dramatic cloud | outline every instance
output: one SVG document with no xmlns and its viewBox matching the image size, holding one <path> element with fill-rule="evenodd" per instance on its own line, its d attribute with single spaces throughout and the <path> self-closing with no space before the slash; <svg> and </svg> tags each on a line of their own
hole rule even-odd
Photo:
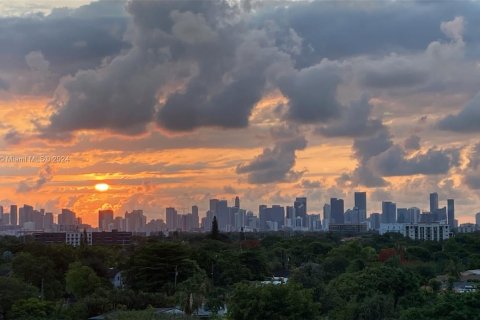
<svg viewBox="0 0 480 320">
<path fill-rule="evenodd" d="M 339 179 L 339 183 L 351 186 L 363 185 L 369 187 L 382 187 L 388 185 L 384 177 L 397 176 L 404 176 L 421 174 L 424 175 L 435 175 L 448 173 L 451 168 L 459 166 L 460 162 L 460 148 L 448 148 L 440 149 L 435 147 L 431 148 L 424 152 L 418 152 L 412 155 L 407 152 L 402 146 L 394 143 L 388 129 L 384 128 L 371 137 L 355 139 L 353 147 L 355 156 L 358 160 L 357 168 L 350 174 L 343 174 Z M 418 144 L 419 141 L 413 141 Z"/>
<path fill-rule="evenodd" d="M 5 81 L 9 82 L 9 90 L 15 93 L 42 95 L 40 94 L 51 94 L 61 77 L 76 72 L 81 69 L 85 69 L 99 66 L 106 57 L 117 54 L 126 46 L 122 38 L 127 24 L 127 19 L 123 9 L 125 3 L 121 1 L 99 1 L 74 9 L 54 9 L 50 15 L 27 15 L 19 17 L 0 17 L 0 70 Z M 25 82 L 30 78 L 29 71 L 45 72 L 47 68 L 50 73 L 48 85 L 43 84 L 46 79 L 36 78 L 37 82 L 25 87 Z M 31 84 L 35 79 L 30 79 Z M 32 87 L 35 91 L 29 91 Z"/>
<path fill-rule="evenodd" d="M 248 182 L 255 184 L 263 184 L 267 183 L 295 181 L 301 177 L 302 173 L 293 170 L 296 160 L 296 151 L 305 149 L 307 143 L 305 137 L 296 128 L 290 127 L 282 127 L 272 130 L 272 135 L 275 140 L 275 144 L 273 148 L 265 148 L 262 153 L 248 163 L 238 165 L 236 170 L 238 174 L 246 174 Z"/>
<path fill-rule="evenodd" d="M 460 112 L 455 115 L 449 115 L 438 122 L 438 126 L 440 129 L 464 133 L 479 132 L 480 130 L 480 92 L 474 96 Z"/>
<path fill-rule="evenodd" d="M 141 207 L 158 215 L 166 204 L 188 206 L 215 196 L 238 194 L 248 209 L 256 208 L 259 202 L 288 204 L 296 196 L 307 195 L 315 213 L 330 196 L 345 196 L 361 185 L 378 202 L 395 195 L 394 201 L 423 202 L 422 194 L 438 190 L 442 195 L 463 198 L 459 210 L 471 210 L 480 181 L 476 133 L 480 132 L 480 67 L 479 4 L 473 1 L 432 3 L 422 1 L 354 2 L 302 1 L 150 1 L 146 0 L 116 1 L 101 0 L 76 8 L 57 8 L 49 13 L 0 18 L 0 98 L 1 102 L 0 149 L 17 153 L 45 151 L 71 155 L 75 162 L 58 167 L 57 174 L 63 177 L 54 184 L 44 183 L 53 177 L 47 168 L 36 178 L 30 178 L 35 167 L 25 166 L 15 171 L 8 166 L 1 166 L 5 198 L 38 199 L 60 191 L 54 206 L 69 205 L 88 214 L 109 203 L 114 210 Z M 117 185 L 106 198 L 104 194 L 89 198 L 88 191 L 94 177 Z"/>
<path fill-rule="evenodd" d="M 351 105 L 342 110 L 343 113 L 340 119 L 328 125 L 318 128 L 317 132 L 328 137 L 355 137 L 373 134 L 382 128 L 383 125 L 380 119 L 371 118 L 371 113 L 372 107 L 369 103 L 368 99 L 366 96 L 358 101 L 351 102 Z"/>
<path fill-rule="evenodd" d="M 38 190 L 53 178 L 53 168 L 49 165 L 45 165 L 39 169 L 38 173 L 38 177 L 37 177 L 33 179 L 28 179 L 20 182 L 17 187 L 17 192 L 21 193 L 25 193 Z"/>
<path fill-rule="evenodd" d="M 433 148 L 426 151 L 426 152 L 417 154 L 412 157 L 409 157 L 405 150 L 400 145 L 394 145 L 394 146 L 372 159 L 371 163 L 376 172 L 378 172 L 384 176 L 402 176 L 420 174 L 428 175 L 439 174 L 445 174 L 454 166 L 459 166 L 459 149 L 439 149 Z"/>
<path fill-rule="evenodd" d="M 410 136 L 404 141 L 404 146 L 406 150 L 416 150 L 420 149 L 420 144 L 421 138 L 415 134 Z"/>
<path fill-rule="evenodd" d="M 289 65 L 289 57 L 275 47 L 266 31 L 244 29 L 240 23 L 227 23 L 231 10 L 236 9 L 219 2 L 165 2 L 133 1 L 128 8 L 134 22 L 129 38 L 132 47 L 124 54 L 116 57 L 100 68 L 78 72 L 75 76 L 63 80 L 53 103 L 56 109 L 47 126 L 40 128 L 47 138 L 65 132 L 71 132 L 83 129 L 105 129 L 124 134 L 135 134 L 144 132 L 147 124 L 154 120 L 154 114 L 158 108 L 156 118 L 158 125 L 171 131 L 189 131 L 202 126 L 214 126 L 227 128 L 246 127 L 252 108 L 262 97 L 269 70 L 277 65 Z M 153 21 L 152 13 L 158 14 Z"/>
<path fill-rule="evenodd" d="M 465 171 L 463 175 L 465 183 L 472 189 L 476 190 L 480 189 L 480 143 L 474 146 L 472 151 L 469 155 L 469 162 Z"/>
<path fill-rule="evenodd" d="M 279 87 L 282 92 L 289 100 L 289 108 L 288 115 L 289 119 L 302 123 L 310 123 L 325 122 L 338 116 L 340 111 L 340 105 L 337 99 L 337 88 L 341 81 L 340 74 L 340 66 L 324 59 L 320 64 L 297 71 L 293 70 L 289 73 L 284 74 L 278 79 Z"/>
</svg>

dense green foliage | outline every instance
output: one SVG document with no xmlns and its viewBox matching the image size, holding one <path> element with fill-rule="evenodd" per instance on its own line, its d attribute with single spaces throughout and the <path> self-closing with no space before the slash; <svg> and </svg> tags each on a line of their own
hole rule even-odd
<svg viewBox="0 0 480 320">
<path fill-rule="evenodd" d="M 0 318 L 11 319 L 82 319 L 101 314 L 108 314 L 108 319 L 165 319 L 153 309 L 177 306 L 189 316 L 202 306 L 215 312 L 228 306 L 227 319 L 370 319 L 480 319 L 480 293 L 455 293 L 451 287 L 463 270 L 480 268 L 480 234 L 459 235 L 445 242 L 415 242 L 396 235 L 381 236 L 369 234 L 357 238 L 343 239 L 331 234 L 216 234 L 198 235 L 176 233 L 170 238 L 138 238 L 129 246 L 94 247 L 82 246 L 75 248 L 64 245 L 44 245 L 31 240 L 8 237 L 0 238 Z M 260 282 L 274 275 L 289 277 L 288 283 L 279 285 L 265 284 Z M 122 271 L 124 286 L 114 289 L 111 279 L 118 271 Z"/>
</svg>

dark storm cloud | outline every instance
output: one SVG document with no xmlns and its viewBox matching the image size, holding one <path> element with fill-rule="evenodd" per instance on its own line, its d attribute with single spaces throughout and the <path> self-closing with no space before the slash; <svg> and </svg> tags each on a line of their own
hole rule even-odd
<svg viewBox="0 0 480 320">
<path fill-rule="evenodd" d="M 438 127 L 443 130 L 453 131 L 457 132 L 464 133 L 480 132 L 480 93 L 477 93 L 465 106 L 460 112 L 456 114 L 452 114 L 447 116 L 438 122 Z"/>
<path fill-rule="evenodd" d="M 360 81 L 361 84 L 367 87 L 381 88 L 402 87 L 413 87 L 424 83 L 428 78 L 428 71 L 421 68 L 421 66 L 416 65 L 411 61 L 402 57 L 390 57 L 392 58 L 387 58 L 381 61 L 372 61 L 370 66 L 361 72 Z"/>
<path fill-rule="evenodd" d="M 158 125 L 170 131 L 190 131 L 198 127 L 209 126 L 228 128 L 246 127 L 253 106 L 261 99 L 268 77 L 289 65 L 289 56 L 275 48 L 266 30 L 245 30 L 241 22 L 231 24 L 226 20 L 234 9 L 221 2 L 201 1 L 186 2 L 170 1 L 161 2 L 143 1 L 133 1 L 128 8 L 134 22 L 131 32 L 127 36 L 132 46 L 127 52 L 116 57 L 103 67 L 93 70 L 80 71 L 74 76 L 64 80 L 60 86 L 66 94 L 55 99 L 56 112 L 51 116 L 49 126 L 41 128 L 44 137 L 54 137 L 64 132 L 86 129 L 105 129 L 125 134 L 143 133 L 147 124 L 156 118 Z M 181 86 L 179 90 L 172 91 L 167 85 Z M 159 97 L 164 97 L 163 103 L 158 103 Z"/>
<path fill-rule="evenodd" d="M 265 32 L 261 31 L 246 34 L 241 37 L 235 38 L 230 31 L 218 31 L 217 39 L 210 44 L 205 44 L 211 49 L 206 49 L 203 56 L 196 56 L 200 69 L 197 75 L 190 80 L 185 91 L 171 94 L 157 115 L 157 122 L 160 126 L 172 131 L 189 131 L 202 126 L 214 126 L 226 128 L 246 127 L 252 110 L 256 103 L 262 98 L 267 81 L 268 71 L 284 61 L 288 64 L 289 60 L 288 56 L 268 44 L 268 36 Z M 230 78 L 225 84 L 225 77 Z"/>
<path fill-rule="evenodd" d="M 480 144 L 476 144 L 473 149 L 469 155 L 469 161 L 466 169 L 463 174 L 463 179 L 469 188 L 476 190 L 480 189 Z"/>
<path fill-rule="evenodd" d="M 425 175 L 435 175 L 448 173 L 451 168 L 459 166 L 460 162 L 460 148 L 446 148 L 442 149 L 434 147 L 422 153 L 411 155 L 399 144 L 394 144 L 393 140 L 388 128 L 384 127 L 373 136 L 358 138 L 354 140 L 353 148 L 355 157 L 358 161 L 357 167 L 350 173 L 345 173 L 339 177 L 338 182 L 345 185 L 354 186 L 363 185 L 369 187 L 382 187 L 388 184 L 384 177 L 395 176 L 404 176 L 420 174 Z M 413 142 L 418 144 L 419 140 L 413 138 Z"/>
<path fill-rule="evenodd" d="M 161 128 L 170 131 L 188 132 L 201 127 L 246 128 L 253 109 L 268 90 L 279 89 L 288 100 L 284 120 L 304 124 L 321 124 L 317 131 L 326 136 L 353 136 L 373 134 L 382 127 L 381 120 L 370 116 L 371 107 L 365 99 L 343 106 L 337 98 L 339 86 L 353 78 L 362 86 L 380 89 L 391 87 L 414 86 L 419 83 L 427 82 L 426 86 L 443 86 L 447 83 L 435 84 L 425 80 L 430 68 L 444 62 L 431 58 L 437 56 L 444 57 L 463 53 L 463 19 L 454 19 L 441 27 L 440 14 L 423 23 L 417 14 L 419 9 L 435 13 L 444 12 L 423 4 L 394 4 L 387 6 L 372 3 L 367 10 L 362 4 L 332 6 L 327 3 L 299 3 L 262 5 L 247 13 L 231 1 L 131 1 L 126 8 L 132 22 L 125 36 L 128 49 L 106 60 L 101 67 L 82 71 L 62 80 L 52 105 L 56 108 L 48 124 L 39 128 L 44 138 L 56 138 L 82 129 L 111 131 L 127 135 L 143 133 L 149 123 L 154 122 Z M 376 36 L 386 41 L 387 37 L 396 28 L 403 34 L 408 18 L 391 21 L 383 16 L 390 16 L 405 8 L 407 16 L 415 17 L 418 27 L 435 22 L 435 33 L 427 32 L 423 46 L 428 48 L 423 55 L 401 57 L 392 53 L 380 60 L 365 55 L 351 60 L 339 61 L 340 57 L 356 53 L 366 54 L 369 48 L 366 44 L 363 52 L 338 54 L 332 59 L 319 59 L 321 51 L 315 52 L 317 59 L 306 65 L 297 61 L 316 48 L 308 29 L 315 30 L 318 38 L 333 36 L 331 28 L 337 30 L 365 22 L 364 14 L 379 20 L 376 26 L 380 33 L 369 35 L 367 41 L 381 42 Z M 415 45 L 402 38 L 397 46 L 410 53 Z M 348 34 L 351 47 L 360 46 L 361 41 Z M 453 43 L 432 42 L 443 35 Z M 380 27 L 388 23 L 395 25 L 387 32 Z M 302 26 L 298 16 L 303 14 L 303 21 L 309 28 Z M 323 25 L 322 16 L 333 25 Z M 58 16 L 62 17 L 75 15 L 59 12 Z M 334 44 L 334 39 L 327 38 L 325 43 Z M 393 48 L 389 43 L 383 43 L 387 49 Z M 353 71 L 353 77 L 347 76 L 348 70 Z M 42 51 L 49 62 L 49 54 Z"/>
<path fill-rule="evenodd" d="M 419 174 L 430 175 L 447 173 L 452 167 L 459 165 L 459 149 L 440 149 L 432 148 L 423 153 L 418 154 L 412 157 L 409 157 L 404 149 L 398 145 L 396 145 L 371 160 L 376 172 L 378 172 L 384 176 L 402 176 Z"/>
<path fill-rule="evenodd" d="M 272 130 L 272 138 L 276 140 L 273 148 L 265 148 L 262 153 L 249 162 L 237 166 L 236 172 L 239 174 L 246 174 L 249 183 L 258 184 L 263 184 L 277 182 L 289 182 L 298 180 L 302 176 L 302 172 L 292 170 L 296 161 L 296 151 L 305 149 L 307 142 L 304 136 L 299 132 L 297 128 L 291 127 L 280 127 Z"/>
<path fill-rule="evenodd" d="M 451 2 L 445 1 L 441 2 L 419 1 L 397 2 L 364 1 L 352 2 L 339 2 L 312 1 L 306 2 L 291 3 L 287 6 L 278 5 L 275 11 L 267 7 L 258 10 L 263 19 L 271 19 L 283 27 L 293 28 L 309 47 L 313 50 L 312 54 L 301 57 L 301 63 L 310 63 L 319 57 L 325 57 L 331 59 L 341 59 L 361 55 L 372 54 L 377 56 L 397 52 L 411 52 L 423 50 L 430 42 L 440 39 L 445 39 L 445 36 L 439 28 L 440 22 L 450 20 L 457 16 L 465 16 L 472 28 L 466 32 L 467 41 L 473 45 L 476 51 L 480 37 L 476 31 L 479 22 L 477 18 L 480 13 L 480 7 L 473 1 Z"/>
<path fill-rule="evenodd" d="M 289 105 L 288 118 L 299 123 L 312 123 L 325 122 L 339 115 L 340 104 L 337 100 L 337 88 L 341 81 L 340 72 L 340 66 L 336 63 L 324 60 L 320 64 L 280 76 L 278 83 L 279 87 L 282 92 L 289 100 Z"/>
<path fill-rule="evenodd" d="M 421 138 L 418 136 L 414 134 L 405 139 L 404 144 L 405 149 L 408 150 L 416 150 L 420 149 L 420 144 Z"/>
<path fill-rule="evenodd" d="M 393 144 L 389 130 L 386 127 L 382 126 L 377 132 L 372 135 L 364 137 L 361 137 L 354 139 L 353 148 L 354 154 L 358 162 L 357 167 L 350 173 L 345 173 L 340 176 L 338 181 L 341 184 L 353 186 L 363 185 L 369 187 L 381 187 L 387 185 L 387 182 L 376 172 L 369 167 L 369 160 L 374 157 L 389 149 Z"/>
<path fill-rule="evenodd" d="M 57 86 L 60 77 L 82 69 L 95 67 L 101 64 L 102 60 L 106 57 L 117 54 L 126 46 L 122 39 L 127 23 L 126 14 L 122 14 L 124 1 L 100 1 L 75 9 L 55 9 L 49 16 L 35 15 L 16 17 L 0 17 L 0 71 L 4 74 L 9 74 L 10 91 L 24 93 L 31 93 L 16 89 L 16 74 L 28 72 L 30 68 L 25 58 L 30 52 L 41 52 L 45 60 L 49 62 L 49 69 L 56 78 L 52 79 L 53 84 L 48 88 Z M 34 93 L 51 93 L 51 91 Z"/>
<path fill-rule="evenodd" d="M 335 121 L 330 124 L 318 128 L 316 132 L 328 137 L 355 137 L 373 134 L 379 130 L 381 130 L 383 126 L 382 121 L 371 117 L 372 106 L 369 104 L 368 97 L 364 96 L 360 100 L 352 102 L 349 106 L 341 109 L 342 114 L 339 120 Z"/>
<path fill-rule="evenodd" d="M 359 138 L 355 139 L 353 145 L 354 153 L 357 158 L 364 162 L 377 155 L 385 151 L 393 146 L 392 136 L 387 128 L 383 127 L 382 129 L 377 132 L 372 136 Z"/>
</svg>

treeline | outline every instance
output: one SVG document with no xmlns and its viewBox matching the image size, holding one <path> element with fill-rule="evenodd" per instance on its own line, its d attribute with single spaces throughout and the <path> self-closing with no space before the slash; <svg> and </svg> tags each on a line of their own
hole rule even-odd
<svg viewBox="0 0 480 320">
<path fill-rule="evenodd" d="M 152 319 L 153 308 L 178 306 L 188 315 L 201 306 L 215 312 L 228 305 L 227 319 L 403 319 L 480 319 L 480 293 L 454 293 L 452 287 L 462 271 L 469 269 L 480 269 L 480 234 L 459 235 L 444 242 L 415 242 L 397 235 L 380 236 L 372 234 L 346 239 L 330 234 L 274 234 L 187 235 L 176 234 L 171 238 L 137 238 L 130 246 L 102 247 L 82 245 L 76 248 L 65 245 L 45 245 L 28 239 L 9 237 L 0 237 L 0 319 L 86 319 L 91 316 L 110 313 L 109 319 Z M 266 285 L 259 282 L 273 276 L 286 276 L 289 280 L 285 285 Z M 111 279 L 121 271 L 123 283 L 122 288 L 114 288 Z"/>
</svg>

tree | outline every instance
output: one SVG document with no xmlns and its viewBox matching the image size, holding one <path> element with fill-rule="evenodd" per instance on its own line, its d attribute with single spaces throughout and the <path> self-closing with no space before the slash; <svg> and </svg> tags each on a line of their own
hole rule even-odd
<svg viewBox="0 0 480 320">
<path fill-rule="evenodd" d="M 101 284 L 101 280 L 94 271 L 94 270 L 87 266 L 82 265 L 77 262 L 71 265 L 66 275 L 66 288 L 67 292 L 72 294 L 78 299 L 82 298 L 95 291 Z"/>
<path fill-rule="evenodd" d="M 12 268 L 15 276 L 21 279 L 25 282 L 33 285 L 42 290 L 44 297 L 48 299 L 57 298 L 62 296 L 64 291 L 63 292 L 64 285 L 56 278 L 63 277 L 63 274 L 55 273 L 55 264 L 51 259 L 42 256 L 37 257 L 27 252 L 23 252 L 16 255 L 12 263 Z"/>
<path fill-rule="evenodd" d="M 37 298 L 31 298 L 27 299 L 18 300 L 12 307 L 12 309 L 9 313 L 9 318 L 13 319 L 32 320 L 44 320 L 55 318 L 54 314 L 54 309 L 51 303 L 41 300 Z"/>
<path fill-rule="evenodd" d="M 5 315 L 11 308 L 14 303 L 18 300 L 23 299 L 27 299 L 33 297 L 38 296 L 38 292 L 36 288 L 32 286 L 25 283 L 18 279 L 9 277 L 0 277 L 0 314 L 3 314 L 3 318 Z"/>
<path fill-rule="evenodd" d="M 176 242 L 153 242 L 139 248 L 133 253 L 128 264 L 127 277 L 127 282 L 131 288 L 142 290 L 148 292 L 157 292 L 162 289 L 171 294 L 174 292 L 175 282 L 179 284 L 187 279 L 196 273 L 201 271 L 196 261 L 190 259 L 191 253 L 188 247 L 184 244 Z"/>
<path fill-rule="evenodd" d="M 208 279 L 206 275 L 203 271 L 195 274 L 180 284 L 175 294 L 177 302 L 181 307 L 186 314 L 190 315 L 200 307 L 204 301 L 207 293 L 207 287 Z"/>
<path fill-rule="evenodd" d="M 312 292 L 297 285 L 260 285 L 239 284 L 235 288 L 228 305 L 228 313 L 230 318 L 238 320 L 261 320 L 266 319 L 291 320 L 304 320 L 315 319 L 318 313 L 318 305 L 313 301 Z"/>
<path fill-rule="evenodd" d="M 219 232 L 218 223 L 215 215 L 212 222 L 211 234 L 211 238 L 214 239 L 219 239 Z"/>
</svg>

